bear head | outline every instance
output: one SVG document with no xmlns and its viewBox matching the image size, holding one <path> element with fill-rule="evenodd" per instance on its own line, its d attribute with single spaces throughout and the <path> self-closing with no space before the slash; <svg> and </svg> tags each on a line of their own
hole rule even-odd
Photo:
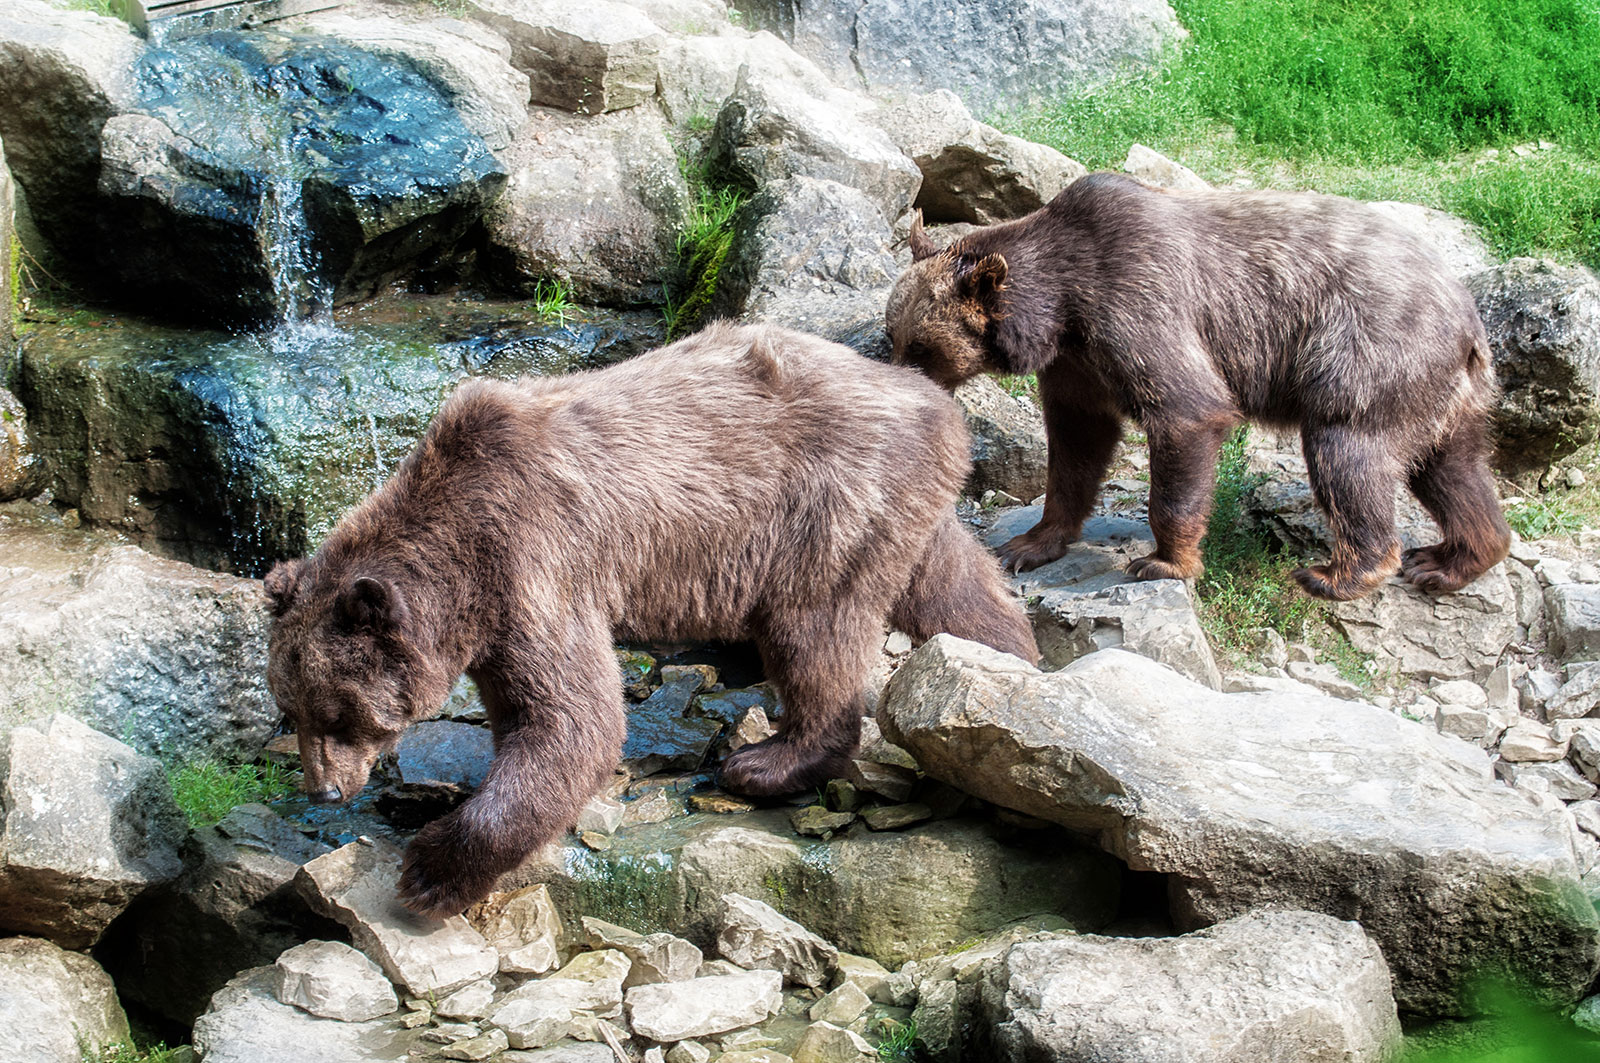
<svg viewBox="0 0 1600 1063">
<path fill-rule="evenodd" d="M 910 241 L 914 264 L 896 280 L 886 306 L 886 327 L 891 342 L 893 363 L 914 366 L 950 391 L 969 378 L 999 368 L 993 352 L 994 325 L 1005 316 L 1002 298 L 1008 274 L 1006 258 L 996 253 L 977 255 L 961 251 L 960 242 L 940 251 L 925 234 L 920 210 L 913 213 Z"/>
<path fill-rule="evenodd" d="M 400 583 L 381 574 L 325 573 L 316 561 L 294 560 L 276 565 L 263 581 L 272 619 L 269 641 L 268 684 L 280 710 L 295 727 L 301 755 L 304 791 L 316 802 L 340 802 L 354 797 L 364 786 L 378 757 L 392 748 L 409 724 L 437 709 L 450 685 L 418 644 L 413 616 Z"/>
</svg>

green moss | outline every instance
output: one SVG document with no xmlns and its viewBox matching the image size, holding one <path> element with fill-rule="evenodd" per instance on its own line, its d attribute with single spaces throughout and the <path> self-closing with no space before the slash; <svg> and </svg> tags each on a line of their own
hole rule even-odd
<svg viewBox="0 0 1600 1063">
<path fill-rule="evenodd" d="M 216 824 L 233 808 L 246 803 L 267 803 L 287 796 L 294 788 L 285 770 L 273 763 L 226 766 L 209 761 L 169 767 L 169 777 L 176 803 L 186 816 L 191 827 L 196 829 Z"/>
<path fill-rule="evenodd" d="M 877 1039 L 877 1048 L 879 1059 L 896 1063 L 914 1063 L 920 1057 L 915 1045 L 917 1033 L 915 1020 L 909 1020 L 903 1023 L 886 1018 L 879 1020 L 874 1032 Z"/>
<path fill-rule="evenodd" d="M 574 909 L 644 933 L 670 930 L 683 909 L 683 900 L 671 853 L 638 853 L 600 852 L 576 854 L 571 858 L 569 869 L 575 882 Z"/>
</svg>

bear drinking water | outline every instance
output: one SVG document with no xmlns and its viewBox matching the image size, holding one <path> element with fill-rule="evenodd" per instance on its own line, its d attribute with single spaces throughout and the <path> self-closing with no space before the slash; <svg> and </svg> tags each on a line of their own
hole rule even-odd
<svg viewBox="0 0 1600 1063">
<path fill-rule="evenodd" d="M 1330 561 L 1294 572 L 1304 591 L 1321 598 L 1348 599 L 1366 595 L 1397 569 L 1424 592 L 1443 593 L 1463 588 L 1506 555 L 1510 538 L 1486 463 L 1486 413 L 1495 389 L 1486 336 L 1469 293 L 1418 240 L 1363 204 L 1333 197 L 1260 192 L 1159 190 L 1104 172 L 1077 180 L 1043 208 L 1021 219 L 975 231 L 941 252 L 924 234 L 919 216 L 912 227 L 913 264 L 891 292 L 886 315 L 896 361 L 918 366 L 949 388 L 980 372 L 1037 373 L 1049 447 L 1046 501 L 1039 524 L 1001 546 L 1001 561 L 1020 571 L 1054 560 L 1077 538 L 1128 417 L 1144 427 L 1150 446 L 1150 519 L 1157 550 L 1129 566 L 1136 578 L 1193 578 L 1199 574 L 1219 448 L 1242 420 L 1300 428 L 1311 487 L 1334 536 Z M 1443 542 L 1400 553 L 1394 530 L 1393 491 L 1402 478 L 1442 528 Z"/>
<path fill-rule="evenodd" d="M 948 631 L 1036 661 L 1032 631 L 993 561 L 956 518 L 952 503 L 969 470 L 968 438 L 949 397 L 911 370 L 874 363 L 826 341 L 775 328 L 715 326 L 673 345 L 602 371 L 510 383 L 478 380 L 461 385 L 390 481 L 343 519 L 313 557 L 276 566 L 264 582 L 273 615 L 268 682 L 298 734 L 306 790 L 321 801 L 348 799 L 364 786 L 373 762 L 410 724 L 436 712 L 463 670 L 477 681 L 494 732 L 497 755 L 475 796 L 420 831 L 408 848 L 400 889 L 410 907 L 430 915 L 458 912 L 490 891 L 497 877 L 567 828 L 618 763 L 626 723 L 613 641 L 754 639 L 785 706 L 777 736 L 734 753 L 722 766 L 724 786 L 764 796 L 810 788 L 835 775 L 858 742 L 864 683 L 887 621 L 919 640 Z"/>
</svg>

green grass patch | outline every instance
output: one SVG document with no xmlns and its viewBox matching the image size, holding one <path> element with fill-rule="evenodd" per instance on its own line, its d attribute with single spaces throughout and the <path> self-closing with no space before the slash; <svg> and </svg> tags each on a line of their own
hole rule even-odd
<svg viewBox="0 0 1600 1063">
<path fill-rule="evenodd" d="M 1308 560 L 1289 554 L 1270 535 L 1249 525 L 1245 515 L 1245 500 L 1260 478 L 1248 470 L 1248 428 L 1240 427 L 1224 445 L 1219 457 L 1213 507 L 1202 549 L 1205 569 L 1196 584 L 1200 621 L 1215 651 L 1236 665 L 1258 656 L 1268 638 L 1263 632 L 1268 628 L 1290 641 L 1304 641 L 1318 651 L 1319 659 L 1334 666 L 1342 677 L 1365 690 L 1373 685 L 1372 657 L 1356 649 L 1331 622 L 1327 604 L 1303 594 L 1290 573 Z"/>
<path fill-rule="evenodd" d="M 187 818 L 191 827 L 197 829 L 215 824 L 234 808 L 246 803 L 266 803 L 287 796 L 295 789 L 286 770 L 272 763 L 229 766 L 207 761 L 169 767 L 169 777 L 176 802 Z"/>
<path fill-rule="evenodd" d="M 913 1063 L 921 1057 L 915 1046 L 917 1029 L 914 1021 L 900 1022 L 890 1019 L 880 1019 L 875 1030 L 879 1059 L 891 1063 Z"/>
<path fill-rule="evenodd" d="M 723 266 L 733 246 L 735 219 L 747 196 L 743 190 L 714 184 L 703 167 L 683 164 L 693 197 L 689 219 L 676 241 L 676 265 L 666 280 L 662 312 L 670 340 L 693 332 L 705 318 L 713 303 Z"/>
<path fill-rule="evenodd" d="M 193 1049 L 185 1045 L 169 1047 L 162 1041 L 140 1045 L 136 1036 L 134 1043 L 125 1043 L 108 1047 L 98 1053 L 86 1048 L 81 1049 L 82 1063 L 191 1063 L 197 1058 Z"/>
<path fill-rule="evenodd" d="M 566 283 L 558 279 L 550 278 L 537 280 L 530 294 L 528 309 L 529 315 L 541 323 L 563 326 L 567 323 L 568 315 L 576 309 L 571 297 L 571 289 Z"/>
<path fill-rule="evenodd" d="M 1409 1029 L 1399 1063 L 1590 1063 L 1600 1063 L 1600 1039 L 1575 1025 L 1561 1013 L 1536 1006 L 1502 986 L 1483 986 L 1479 1003 L 1487 1008 L 1488 1017 L 1467 1021 L 1439 1021 Z"/>
<path fill-rule="evenodd" d="M 1051 144 L 1095 168 L 1117 168 L 1135 140 L 1175 157 L 1212 181 L 1247 180 L 1261 186 L 1310 189 L 1370 199 L 1404 199 L 1448 210 L 1481 225 L 1499 255 L 1543 253 L 1600 265 L 1600 2 L 1583 0 L 1175 0 L 1175 8 L 1191 35 L 1161 69 L 1128 78 L 1039 110 L 999 118 L 1008 130 Z"/>
</svg>

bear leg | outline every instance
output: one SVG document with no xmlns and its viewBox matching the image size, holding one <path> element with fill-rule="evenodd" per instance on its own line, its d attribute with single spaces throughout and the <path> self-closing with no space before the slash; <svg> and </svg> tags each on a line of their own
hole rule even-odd
<svg viewBox="0 0 1600 1063">
<path fill-rule="evenodd" d="M 1038 374 L 1048 445 L 1045 503 L 1040 521 L 1030 530 L 1012 538 L 997 550 L 1003 568 L 1017 572 L 1027 571 L 1060 558 L 1077 538 L 1092 508 L 1122 432 L 1122 418 L 1111 406 L 1101 387 L 1089 380 L 1066 359 L 1059 359 Z"/>
<path fill-rule="evenodd" d="M 1331 600 L 1349 600 L 1367 595 L 1399 567 L 1399 547 L 1394 528 L 1394 493 L 1396 477 L 1389 439 L 1380 433 L 1365 432 L 1343 425 L 1306 426 L 1302 440 L 1313 496 L 1326 517 L 1333 540 L 1328 564 L 1296 569 L 1292 574 L 1308 595 Z"/>
<path fill-rule="evenodd" d="M 881 615 L 853 605 L 770 617 L 755 635 L 769 677 L 779 689 L 783 707 L 776 736 L 737 751 L 724 760 L 718 782 L 731 792 L 760 797 L 781 795 L 813 789 L 844 772 L 849 755 L 859 743 L 861 718 L 866 710 L 864 685 L 870 662 L 882 635 Z"/>
<path fill-rule="evenodd" d="M 1449 593 L 1467 586 L 1508 554 L 1510 535 L 1487 464 L 1487 442 L 1481 423 L 1461 423 L 1410 474 L 1408 487 L 1438 523 L 1444 538 L 1440 543 L 1407 551 L 1400 566 L 1404 578 L 1429 594 Z"/>
<path fill-rule="evenodd" d="M 469 800 L 420 830 L 406 849 L 400 884 L 400 899 L 416 913 L 441 918 L 457 914 L 490 893 L 501 874 L 517 868 L 530 854 L 572 826 L 583 806 L 612 773 L 621 753 L 626 726 L 620 677 L 612 650 L 609 627 L 596 618 L 565 644 L 551 636 L 562 628 L 550 624 L 499 656 L 495 663 L 474 672 L 496 735 L 496 753 L 483 783 Z"/>
<path fill-rule="evenodd" d="M 1039 654 L 1026 614 L 1003 580 L 994 559 L 961 523 L 951 508 L 939 520 L 905 590 L 890 613 L 890 623 L 918 644 L 941 632 L 982 643 L 1036 665 Z"/>
<path fill-rule="evenodd" d="M 1203 570 L 1201 543 L 1206 532 L 1214 495 L 1216 462 L 1222 445 L 1239 420 L 1238 415 L 1228 411 L 1202 420 L 1187 420 L 1175 423 L 1153 418 L 1147 427 L 1150 461 L 1149 521 L 1156 541 L 1156 552 L 1131 562 L 1127 570 L 1131 577 L 1141 580 L 1197 578 Z"/>
</svg>

